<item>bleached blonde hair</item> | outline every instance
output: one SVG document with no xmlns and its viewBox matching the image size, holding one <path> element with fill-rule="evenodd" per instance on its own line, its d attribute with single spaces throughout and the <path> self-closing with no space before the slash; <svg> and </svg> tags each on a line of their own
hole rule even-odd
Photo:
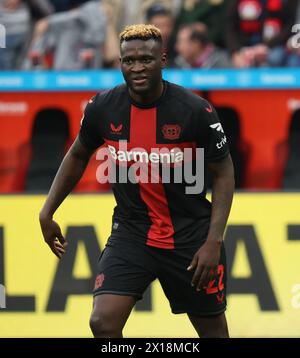
<svg viewBox="0 0 300 358">
<path fill-rule="evenodd" d="M 152 39 L 159 42 L 163 42 L 162 41 L 161 33 L 159 29 L 153 25 L 145 24 L 134 24 L 136 25 L 132 25 L 125 27 L 124 31 L 121 32 L 119 36 L 120 41 L 120 45 L 123 41 L 135 40 L 136 39 L 147 41 L 146 40 Z"/>
</svg>

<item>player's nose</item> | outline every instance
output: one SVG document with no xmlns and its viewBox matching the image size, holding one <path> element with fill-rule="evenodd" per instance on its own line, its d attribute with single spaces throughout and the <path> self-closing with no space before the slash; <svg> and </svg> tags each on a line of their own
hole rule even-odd
<svg viewBox="0 0 300 358">
<path fill-rule="evenodd" d="M 136 61 L 133 65 L 131 69 L 131 72 L 134 73 L 139 73 L 145 70 L 145 68 L 144 64 L 138 61 Z"/>
</svg>

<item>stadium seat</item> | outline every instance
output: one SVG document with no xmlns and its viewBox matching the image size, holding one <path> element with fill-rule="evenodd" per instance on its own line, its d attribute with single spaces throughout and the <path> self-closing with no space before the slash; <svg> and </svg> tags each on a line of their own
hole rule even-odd
<svg viewBox="0 0 300 358">
<path fill-rule="evenodd" d="M 0 193 L 5 193 L 22 192 L 24 189 L 24 184 L 25 176 L 30 160 L 30 150 L 29 145 L 26 143 L 16 147 L 0 147 Z"/>
<path fill-rule="evenodd" d="M 33 127 L 31 141 L 31 145 L 32 157 L 26 177 L 25 184 L 25 191 L 48 191 L 66 151 L 69 137 L 69 125 L 67 115 L 61 110 L 51 108 L 49 109 L 44 109 L 37 114 Z"/>
<path fill-rule="evenodd" d="M 282 185 L 284 189 L 300 189 L 300 108 L 293 113 L 291 120 L 288 139 L 287 144 L 287 159 L 284 171 Z"/>
</svg>

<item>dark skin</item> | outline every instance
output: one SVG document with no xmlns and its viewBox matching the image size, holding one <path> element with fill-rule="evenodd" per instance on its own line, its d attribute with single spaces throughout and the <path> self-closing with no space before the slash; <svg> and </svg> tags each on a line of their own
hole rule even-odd
<svg viewBox="0 0 300 358">
<path fill-rule="evenodd" d="M 209 163 L 208 168 L 213 174 L 214 179 L 212 191 L 212 212 L 210 226 L 208 236 L 205 243 L 196 253 L 190 265 L 187 269 L 195 272 L 191 283 L 196 289 L 198 291 L 205 288 L 210 280 L 217 274 L 217 268 L 220 257 L 220 250 L 223 239 L 224 232 L 231 206 L 234 189 L 234 174 L 232 161 L 230 155 L 229 155 L 219 163 Z"/>
<path fill-rule="evenodd" d="M 121 54 L 120 61 L 122 73 L 129 89 L 130 95 L 137 103 L 146 104 L 154 102 L 161 96 L 163 91 L 162 70 L 166 64 L 166 54 L 162 52 L 162 48 L 160 43 L 151 39 L 147 41 L 135 40 L 129 41 L 125 41 L 121 44 L 120 49 Z"/>
<path fill-rule="evenodd" d="M 67 245 L 67 243 L 62 234 L 59 225 L 53 220 L 53 216 L 56 210 L 78 182 L 82 176 L 90 158 L 93 152 L 82 145 L 78 138 L 76 138 L 61 164 L 59 169 L 53 182 L 46 201 L 40 213 L 39 219 L 44 239 L 54 254 L 60 259 L 65 252 Z"/>
<path fill-rule="evenodd" d="M 233 165 L 229 154 L 225 159 L 217 163 L 209 163 L 209 169 L 213 172 L 214 182 L 212 196 L 212 213 L 209 232 L 207 240 L 196 253 L 188 269 L 195 272 L 191 283 L 197 290 L 204 289 L 215 274 L 220 257 L 220 250 L 224 231 L 231 205 L 234 187 Z M 161 96 L 163 91 L 162 70 L 166 63 L 166 54 L 162 52 L 162 47 L 159 42 L 152 40 L 132 40 L 123 42 L 120 47 L 121 53 L 120 59 L 122 72 L 129 89 L 129 93 L 133 100 L 142 104 L 148 104 L 154 102 Z M 81 178 L 93 152 L 82 145 L 77 137 L 72 146 L 66 155 L 60 167 L 49 192 L 47 199 L 40 213 L 40 223 L 45 241 L 56 256 L 60 259 L 66 251 L 67 243 L 62 234 L 59 226 L 53 219 L 54 213 Z M 104 294 L 95 297 L 90 323 L 91 328 L 95 337 L 122 337 L 122 330 L 135 303 L 134 297 L 118 295 Z M 221 315 L 210 318 L 188 315 L 199 336 L 204 337 L 228 337 L 228 332 L 225 315 Z"/>
</svg>

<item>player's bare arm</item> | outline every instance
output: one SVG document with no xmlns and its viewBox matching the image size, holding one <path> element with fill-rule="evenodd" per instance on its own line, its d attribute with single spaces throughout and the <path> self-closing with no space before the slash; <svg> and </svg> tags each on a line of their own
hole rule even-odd
<svg viewBox="0 0 300 358">
<path fill-rule="evenodd" d="M 221 245 L 223 240 L 223 235 L 231 207 L 234 189 L 234 171 L 231 157 L 229 154 L 226 158 L 219 162 L 208 164 L 208 168 L 213 174 L 212 203 L 212 212 L 209 230 L 207 240 L 195 254 L 188 270 L 195 270 L 192 281 L 192 285 L 198 290 L 205 288 L 212 276 L 217 273 L 217 266 L 219 262 Z"/>
<path fill-rule="evenodd" d="M 77 137 L 62 162 L 50 189 L 47 199 L 40 213 L 39 218 L 42 231 L 45 242 L 47 243 L 54 254 L 60 259 L 65 252 L 67 243 L 62 234 L 59 226 L 53 219 L 53 215 L 62 202 L 75 186 L 81 178 L 93 152 L 89 149 L 82 145 L 80 141 Z"/>
</svg>

